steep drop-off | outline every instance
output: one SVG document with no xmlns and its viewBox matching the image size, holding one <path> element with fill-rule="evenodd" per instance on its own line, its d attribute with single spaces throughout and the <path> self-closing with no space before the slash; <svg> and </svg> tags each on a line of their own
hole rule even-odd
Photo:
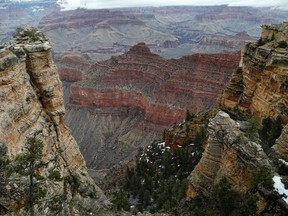
<svg viewBox="0 0 288 216">
<path fill-rule="evenodd" d="M 238 68 L 234 72 L 230 81 L 219 100 L 219 108 L 224 111 L 219 111 L 217 115 L 209 120 L 204 152 L 200 161 L 189 177 L 189 185 L 188 196 L 193 197 L 200 194 L 211 195 L 213 188 L 222 178 L 226 178 L 234 190 L 243 194 L 251 194 L 257 192 L 258 200 L 257 204 L 258 212 L 269 211 L 273 211 L 281 215 L 287 213 L 287 204 L 281 198 L 281 191 L 273 192 L 273 184 L 271 189 L 263 188 L 263 182 L 258 184 L 257 188 L 253 190 L 253 183 L 260 170 L 263 176 L 266 175 L 272 182 L 272 176 L 281 176 L 281 181 L 285 182 L 287 170 L 287 104 L 287 95 L 288 63 L 287 59 L 288 23 L 285 22 L 280 24 L 268 26 L 262 26 L 262 37 L 256 42 L 247 44 L 242 52 L 242 58 Z M 262 135 L 257 133 L 260 127 L 254 125 L 261 124 L 261 120 L 268 117 L 274 119 L 281 117 L 284 127 L 279 138 L 275 140 L 271 149 L 266 148 L 264 153 L 263 140 L 258 139 Z M 263 127 L 271 127 L 271 124 L 265 125 L 263 123 Z M 177 137 L 177 130 L 174 130 L 174 137 Z M 231 118 L 226 112 L 230 113 Z M 170 130 L 169 135 L 173 134 Z"/>
<path fill-rule="evenodd" d="M 131 158 L 136 154 L 138 147 L 150 145 L 156 137 L 160 138 L 164 128 L 184 119 L 187 111 L 195 112 L 202 111 L 210 107 L 229 79 L 232 70 L 239 62 L 239 52 L 226 52 L 218 54 L 197 54 L 177 59 L 165 59 L 155 54 L 151 53 L 149 49 L 143 42 L 134 46 L 125 54 L 91 65 L 89 69 L 85 68 L 77 73 L 73 70 L 67 80 L 76 80 L 81 77 L 82 81 L 74 82 L 70 87 L 70 100 L 68 108 L 67 122 L 79 143 L 88 164 L 95 168 L 106 167 L 121 160 Z M 102 158 L 104 152 L 112 157 L 111 152 L 118 148 L 111 160 Z M 64 70 L 70 71 L 64 64 L 60 69 L 60 75 Z M 87 129 L 81 129 L 80 125 Z M 103 166 L 98 165 L 103 162 Z M 132 154 L 128 154 L 129 150 Z"/>
<path fill-rule="evenodd" d="M 41 184 L 45 186 L 47 193 L 42 202 L 39 203 L 35 209 L 36 215 L 46 215 L 53 214 L 52 208 L 47 207 L 47 202 L 50 198 L 65 194 L 65 198 L 62 198 L 62 210 L 56 214 L 61 215 L 86 215 L 90 214 L 103 215 L 110 215 L 106 205 L 109 203 L 103 193 L 94 183 L 88 174 L 85 161 L 80 152 L 77 144 L 64 122 L 64 112 L 65 112 L 62 87 L 56 68 L 52 60 L 51 50 L 51 46 L 46 38 L 42 33 L 31 27 L 27 27 L 18 31 L 14 39 L 7 45 L 0 47 L 0 96 L 1 100 L 0 113 L 0 143 L 1 153 L 0 160 L 9 159 L 13 161 L 16 155 L 26 152 L 28 139 L 33 138 L 44 144 L 43 149 L 43 161 L 48 163 L 48 167 L 43 167 L 37 171 L 45 177 Z M 1 192 L 0 206 L 9 212 L 13 212 L 18 215 L 24 214 L 24 207 L 28 205 L 23 194 L 27 189 L 23 183 L 29 180 L 22 176 L 16 175 L 12 175 L 7 181 L 5 186 L 5 179 L 1 178 Z M 55 182 L 47 177 L 50 170 L 57 170 L 61 177 L 61 181 Z M 40 180 L 35 177 L 34 184 Z M 30 178 L 30 185 L 32 181 Z"/>
<path fill-rule="evenodd" d="M 233 77 L 220 99 L 220 107 L 232 115 L 240 116 L 244 117 L 253 113 L 265 117 L 269 116 L 275 119 L 277 116 L 281 116 L 287 124 L 288 120 L 288 101 L 287 92 L 288 80 L 287 67 L 288 59 L 286 54 L 287 52 L 287 42 L 288 38 L 287 34 L 288 30 L 287 26 L 288 24 L 284 22 L 283 24 L 267 26 L 264 24 L 261 39 L 254 43 L 248 43 L 245 47 L 242 53 L 242 59 L 238 69 L 233 75 Z M 285 44 L 283 46 L 279 45 L 281 42 Z"/>
</svg>

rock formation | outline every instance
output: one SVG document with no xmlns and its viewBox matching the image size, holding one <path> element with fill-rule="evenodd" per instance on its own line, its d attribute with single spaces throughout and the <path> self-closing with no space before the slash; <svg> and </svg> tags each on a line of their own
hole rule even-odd
<svg viewBox="0 0 288 216">
<path fill-rule="evenodd" d="M 287 91 L 288 81 L 287 67 L 288 59 L 286 55 L 287 51 L 287 45 L 283 48 L 279 47 L 279 42 L 288 40 L 287 28 L 288 24 L 284 22 L 283 24 L 262 27 L 263 29 L 261 39 L 254 43 L 248 43 L 245 47 L 242 53 L 242 59 L 239 67 L 232 76 L 231 82 L 230 82 L 220 99 L 220 108 L 233 115 L 244 116 L 253 113 L 265 117 L 269 116 L 275 119 L 277 116 L 281 116 L 287 124 L 288 120 L 288 102 Z"/>
<path fill-rule="evenodd" d="M 273 170 L 279 172 L 271 175 L 282 175 L 282 178 L 285 182 L 288 167 L 287 158 L 287 124 L 287 78 L 288 58 L 287 60 L 288 23 L 285 22 L 280 24 L 268 26 L 262 26 L 263 29 L 261 38 L 255 43 L 248 43 L 242 52 L 242 57 L 239 66 L 234 72 L 230 81 L 219 100 L 219 107 L 221 111 L 215 117 L 210 119 L 208 126 L 208 134 L 204 152 L 200 161 L 189 177 L 189 183 L 188 196 L 194 197 L 198 194 L 203 194 L 207 196 L 211 193 L 212 189 L 219 181 L 223 177 L 227 179 L 234 190 L 243 194 L 247 193 L 251 188 L 251 183 L 258 169 Z M 275 141 L 275 145 L 271 149 L 264 152 L 262 146 L 263 142 L 256 136 L 252 137 L 248 134 L 253 122 L 242 121 L 251 118 L 251 116 L 259 116 L 259 122 L 266 117 L 274 119 L 279 116 L 282 118 L 284 127 L 279 138 Z M 287 205 L 278 194 L 269 189 L 265 189 L 262 185 L 258 184 L 257 191 L 260 202 L 257 203 L 259 212 L 269 209 L 279 210 L 287 213 Z M 235 119 L 230 118 L 229 114 Z"/>
<path fill-rule="evenodd" d="M 89 69 L 84 67 L 81 71 L 81 76 L 82 80 L 71 84 L 70 89 L 70 101 L 68 107 L 67 121 L 80 145 L 84 155 L 89 165 L 98 166 L 102 154 L 94 155 L 101 148 L 105 148 L 100 152 L 107 151 L 107 146 L 113 148 L 127 145 L 127 152 L 133 145 L 133 153 L 140 146 L 146 146 L 154 141 L 151 139 L 159 138 L 164 128 L 184 119 L 187 111 L 195 112 L 205 110 L 211 106 L 229 79 L 232 70 L 239 62 L 239 52 L 226 52 L 219 54 L 197 54 L 177 59 L 165 59 L 155 54 L 151 53 L 149 49 L 143 42 L 134 46 L 125 54 L 91 65 Z M 107 122 L 95 117 L 103 112 L 111 116 L 119 115 L 118 120 L 113 117 L 107 117 Z M 105 131 L 99 136 L 94 137 L 96 133 L 95 127 Z M 118 132 L 119 120 L 122 119 L 122 125 Z M 123 153 L 115 152 L 119 157 L 123 158 Z M 85 122 L 84 130 L 78 127 Z M 94 122 L 89 123 L 88 115 Z M 69 75 L 76 74 L 74 69 Z M 64 71 L 60 67 L 60 74 Z M 91 129 L 85 127 L 90 124 Z M 102 143 L 103 138 L 108 140 Z M 99 124 L 95 125 L 96 119 Z M 100 122 L 105 123 L 102 127 Z M 109 160 L 105 159 L 106 165 Z M 129 158 L 133 157 L 132 153 Z"/>
<path fill-rule="evenodd" d="M 210 120 L 208 127 L 208 138 L 205 151 L 200 161 L 191 174 L 189 178 L 190 182 L 188 192 L 188 196 L 195 196 L 198 192 L 207 196 L 212 192 L 212 187 L 224 177 L 226 177 L 236 191 L 244 193 L 248 191 L 251 187 L 252 176 L 255 175 L 257 167 L 270 167 L 269 159 L 259 144 L 250 140 L 241 129 L 239 123 L 231 119 L 229 115 L 223 111 L 219 111 L 214 118 Z"/>
<path fill-rule="evenodd" d="M 64 122 L 64 112 L 65 112 L 62 87 L 56 68 L 52 60 L 51 49 L 51 45 L 43 34 L 30 26 L 23 29 L 19 29 L 14 38 L 8 45 L 1 45 L 0 50 L 0 96 L 1 100 L 0 113 L 0 160 L 8 159 L 13 161 L 16 156 L 25 150 L 25 146 L 28 140 L 33 137 L 44 144 L 43 151 L 44 156 L 43 160 L 49 163 L 48 167 L 38 171 L 44 176 L 47 177 L 49 169 L 56 169 L 62 177 L 60 181 L 56 183 L 46 177 L 43 183 L 47 189 L 47 195 L 44 199 L 58 195 L 65 194 L 62 203 L 63 209 L 57 215 L 85 215 L 89 214 L 104 215 L 109 215 L 106 205 L 109 203 L 101 190 L 97 187 L 89 176 L 87 172 L 86 164 L 80 152 L 77 144 Z M 19 177 L 14 175 L 9 180 L 7 185 L 1 185 L 0 205 L 5 207 L 8 211 L 17 214 L 24 214 L 24 206 L 28 204 L 21 194 L 26 188 L 21 188 L 21 181 L 25 181 L 25 178 L 19 182 Z M 40 203 L 35 211 L 36 215 L 43 215 L 52 214 L 50 208 L 47 208 L 45 201 Z"/>
</svg>

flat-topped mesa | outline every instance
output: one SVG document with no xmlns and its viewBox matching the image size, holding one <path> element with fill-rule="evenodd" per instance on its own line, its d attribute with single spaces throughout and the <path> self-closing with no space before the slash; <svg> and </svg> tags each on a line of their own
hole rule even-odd
<svg viewBox="0 0 288 216">
<path fill-rule="evenodd" d="M 64 122 L 64 102 L 61 82 L 51 56 L 51 45 L 42 33 L 31 27 L 25 27 L 17 31 L 14 38 L 9 45 L 0 45 L 0 159 L 5 159 L 14 160 L 17 154 L 27 153 L 29 141 L 32 138 L 38 142 L 43 144 L 42 152 L 43 156 L 42 160 L 50 166 L 42 166 L 38 173 L 46 180 L 40 182 L 47 192 L 44 197 L 35 209 L 35 215 L 42 215 L 53 214 L 47 203 L 51 197 L 55 197 L 65 195 L 62 201 L 63 208 L 58 215 L 87 215 L 91 213 L 98 215 L 110 215 L 106 208 L 107 200 L 103 193 L 94 183 L 88 174 L 86 164 L 77 144 Z M 16 174 L 5 183 L 5 181 L 1 182 L 0 189 L 0 206 L 5 206 L 6 209 L 13 214 L 22 215 L 26 215 L 24 208 L 27 203 L 27 196 L 23 196 L 24 191 L 26 191 L 25 185 L 29 182 L 28 178 Z M 48 177 L 51 170 L 59 172 L 60 177 L 59 182 L 55 182 Z M 0 173 L 2 178 L 3 167 L 1 162 L 1 168 Z"/>
<path fill-rule="evenodd" d="M 148 46 L 143 42 L 142 42 L 140 43 L 139 43 L 130 48 L 131 49 L 127 52 L 130 54 L 136 53 L 137 54 L 152 54 Z"/>
<path fill-rule="evenodd" d="M 233 116 L 241 116 L 245 118 L 253 113 L 265 117 L 269 116 L 275 119 L 277 116 L 281 116 L 284 122 L 288 123 L 288 87 L 288 55 L 287 57 L 288 49 L 287 43 L 288 41 L 288 21 L 280 24 L 270 26 L 266 25 L 262 26 L 262 34 L 260 39 L 256 42 L 247 44 L 242 52 L 242 58 L 239 67 L 234 73 L 230 82 L 220 99 L 220 108 L 224 110 Z"/>
</svg>

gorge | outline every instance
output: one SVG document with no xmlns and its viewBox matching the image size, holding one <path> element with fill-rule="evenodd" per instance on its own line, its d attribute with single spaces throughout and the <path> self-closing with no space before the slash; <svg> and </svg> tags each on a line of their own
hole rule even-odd
<svg viewBox="0 0 288 216">
<path fill-rule="evenodd" d="M 0 62 L 0 215 L 97 215 L 101 216 L 144 215 L 284 215 L 288 214 L 287 194 L 288 148 L 288 89 L 288 22 L 261 25 L 262 30 L 259 40 L 256 25 L 276 22 L 287 19 L 287 12 L 275 9 L 219 6 L 195 7 L 124 8 L 120 9 L 60 11 L 54 0 L 25 3 L 24 9 L 20 7 L 21 3 L 0 2 L 1 29 Z M 29 26 L 17 29 L 11 41 L 7 41 L 17 25 L 16 18 L 21 16 L 21 25 L 26 19 L 34 25 L 39 25 L 41 31 Z M 29 12 L 35 9 L 34 4 L 48 8 L 42 15 L 40 11 Z M 7 25 L 11 17 L 11 26 Z"/>
</svg>

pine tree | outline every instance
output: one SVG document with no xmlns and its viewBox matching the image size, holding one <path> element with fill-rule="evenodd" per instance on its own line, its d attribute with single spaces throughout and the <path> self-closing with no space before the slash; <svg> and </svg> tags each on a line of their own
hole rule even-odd
<svg viewBox="0 0 288 216">
<path fill-rule="evenodd" d="M 56 157 L 52 160 L 47 162 L 43 161 L 43 149 L 44 145 L 42 141 L 38 139 L 34 136 L 34 137 L 28 139 L 25 145 L 23 153 L 16 155 L 15 159 L 11 161 L 8 166 L 8 171 L 9 175 L 16 173 L 20 175 L 28 178 L 28 185 L 25 189 L 25 200 L 27 200 L 27 207 L 31 216 L 35 215 L 34 205 L 41 203 L 41 201 L 47 194 L 47 190 L 44 186 L 43 182 L 47 180 L 57 181 L 61 181 L 62 179 L 60 172 L 56 170 L 49 170 L 46 176 L 42 175 L 41 170 L 48 167 L 49 162 L 55 161 Z M 49 204 L 54 203 L 53 206 L 48 206 L 55 209 L 55 207 L 60 201 L 62 204 L 64 196 L 60 195 L 57 195 L 45 201 Z"/>
</svg>

